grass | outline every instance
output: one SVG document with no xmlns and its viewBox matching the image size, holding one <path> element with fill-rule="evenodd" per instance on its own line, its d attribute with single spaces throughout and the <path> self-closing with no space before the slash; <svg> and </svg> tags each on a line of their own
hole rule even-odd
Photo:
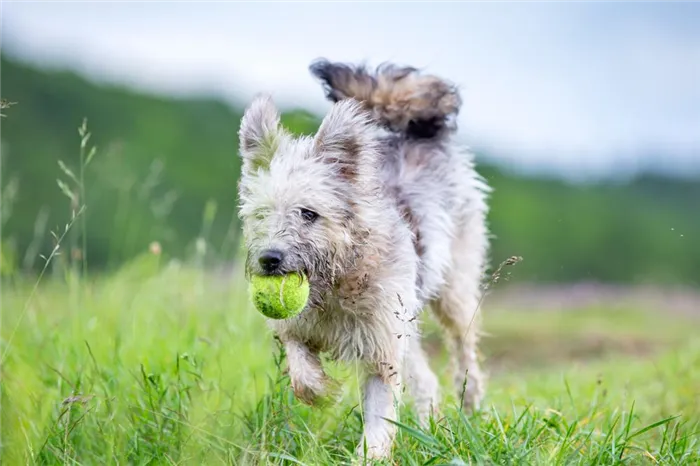
<svg viewBox="0 0 700 466">
<path fill-rule="evenodd" d="M 250 307 L 241 272 L 228 276 L 203 271 L 200 246 L 192 265 L 163 260 L 158 246 L 107 276 L 87 275 L 84 171 L 97 149 L 87 147 L 90 135 L 85 123 L 79 128 L 81 165 L 76 173 L 59 161 L 63 179 L 57 185 L 70 201 L 72 216 L 47 258 L 39 280 L 26 280 L 15 273 L 3 273 L 0 386 L 0 464 L 167 464 L 351 464 L 362 426 L 357 368 L 327 364 L 330 375 L 345 382 L 339 402 L 314 410 L 295 401 L 284 373 L 284 354 L 264 324 L 264 318 Z M 489 308 L 488 299 L 483 312 L 485 332 L 482 347 L 491 378 L 483 410 L 469 415 L 461 411 L 451 391 L 444 391 L 442 414 L 427 430 L 418 429 L 408 403 L 402 408 L 393 464 L 699 464 L 700 460 L 700 344 L 696 337 L 698 322 L 687 317 L 629 310 L 582 309 L 578 312 L 522 312 Z M 444 388 L 449 389 L 445 352 L 433 321 L 424 324 L 426 346 Z M 205 213 L 201 239 L 204 246 L 212 215 Z M 60 255 L 66 242 L 69 255 Z"/>
<path fill-rule="evenodd" d="M 315 411 L 294 400 L 283 372 L 284 357 L 262 319 L 250 306 L 239 274 L 228 278 L 176 263 L 163 263 L 159 255 L 145 254 L 112 275 L 79 282 L 68 267 L 61 276 L 46 279 L 29 300 L 33 284 L 17 280 L 4 284 L 2 296 L 2 464 L 348 464 L 361 431 L 357 373 L 355 368 L 330 365 L 330 374 L 346 382 L 340 403 Z M 482 340 L 487 367 L 492 371 L 484 410 L 468 416 L 456 407 L 455 399 L 446 391 L 442 417 L 424 431 L 416 426 L 408 404 L 402 410 L 393 463 L 402 464 L 697 464 L 700 460 L 700 342 L 693 339 L 697 323 L 673 316 L 593 309 L 572 313 L 528 312 L 489 309 L 487 299 L 483 316 L 487 336 Z M 448 389 L 445 356 L 433 321 L 425 325 L 426 342 L 444 386 Z"/>
</svg>

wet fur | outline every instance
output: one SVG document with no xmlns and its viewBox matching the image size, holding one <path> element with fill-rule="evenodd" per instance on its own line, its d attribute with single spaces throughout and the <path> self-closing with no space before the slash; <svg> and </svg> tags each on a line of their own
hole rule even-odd
<svg viewBox="0 0 700 466">
<path fill-rule="evenodd" d="M 476 314 L 488 247 L 486 186 L 473 167 L 470 155 L 451 142 L 461 101 L 455 87 L 440 78 L 422 75 L 413 68 L 384 65 L 371 74 L 365 68 L 319 60 L 310 67 L 313 75 L 320 79 L 333 105 L 315 136 L 294 138 L 280 126 L 278 111 L 268 96 L 258 97 L 245 112 L 240 129 L 240 150 L 243 161 L 239 192 L 249 273 L 264 273 L 256 260 L 265 249 L 275 248 L 285 253 L 278 273 L 306 273 L 311 284 L 311 297 L 305 310 L 293 319 L 268 321 L 286 347 L 292 388 L 302 401 L 312 403 L 328 394 L 330 385 L 321 365 L 320 353 L 337 360 L 362 361 L 367 373 L 364 391 L 364 435 L 357 451 L 375 457 L 389 456 L 396 428 L 383 418 L 396 418 L 394 400 L 400 397 L 402 383 L 407 384 L 418 414 L 424 423 L 439 403 L 438 384 L 419 342 L 418 321 L 422 309 L 429 305 L 443 325 L 453 360 L 455 389 L 467 408 L 477 408 L 483 394 L 484 381 L 476 356 L 478 321 Z M 305 222 L 300 209 L 311 209 L 320 215 L 314 223 Z"/>
<path fill-rule="evenodd" d="M 376 121 L 391 130 L 410 138 L 421 139 L 432 139 L 440 137 L 456 129 L 455 119 L 461 105 L 461 99 L 454 85 L 438 77 L 430 75 L 422 75 L 416 68 L 384 63 L 371 73 L 365 66 L 330 62 L 324 59 L 318 59 L 310 67 L 311 73 L 322 82 L 328 99 L 334 102 L 349 98 L 358 100 L 371 112 Z"/>
</svg>

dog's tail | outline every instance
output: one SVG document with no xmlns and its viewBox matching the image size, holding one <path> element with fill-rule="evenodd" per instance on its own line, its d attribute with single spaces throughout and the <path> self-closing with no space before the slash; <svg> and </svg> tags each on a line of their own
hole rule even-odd
<svg viewBox="0 0 700 466">
<path fill-rule="evenodd" d="M 363 103 L 367 109 L 371 111 L 377 121 L 388 129 L 414 139 L 424 139 L 439 138 L 456 131 L 456 117 L 462 104 L 456 86 L 438 77 L 430 75 L 421 75 L 417 69 L 410 67 L 401 67 L 390 64 L 382 64 L 373 72 L 369 72 L 365 67 L 331 62 L 325 59 L 318 59 L 311 64 L 310 69 L 311 73 L 322 81 L 328 99 L 334 102 L 348 98 L 353 98 Z"/>
</svg>

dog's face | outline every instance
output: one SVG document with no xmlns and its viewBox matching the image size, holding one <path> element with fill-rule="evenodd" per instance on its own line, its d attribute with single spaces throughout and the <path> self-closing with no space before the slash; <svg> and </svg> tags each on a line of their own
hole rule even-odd
<svg viewBox="0 0 700 466">
<path fill-rule="evenodd" d="M 324 120 L 315 136 L 294 138 L 280 126 L 279 113 L 269 97 L 263 96 L 256 99 L 246 111 L 243 117 L 240 130 L 240 154 L 243 159 L 241 180 L 239 185 L 240 203 L 239 215 L 242 221 L 247 252 L 246 273 L 268 275 L 302 272 L 308 275 L 312 288 L 330 284 L 349 259 L 357 236 L 356 208 L 359 198 L 367 196 L 367 181 L 376 170 L 373 165 L 376 159 L 370 121 L 358 103 L 348 100 L 335 104 Z"/>
</svg>

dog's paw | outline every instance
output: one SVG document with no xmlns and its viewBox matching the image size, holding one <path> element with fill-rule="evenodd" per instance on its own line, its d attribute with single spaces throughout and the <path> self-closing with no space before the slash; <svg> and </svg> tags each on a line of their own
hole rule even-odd
<svg viewBox="0 0 700 466">
<path fill-rule="evenodd" d="M 356 447 L 356 454 L 359 459 L 373 461 L 371 460 L 378 461 L 384 460 L 390 458 L 391 454 L 392 443 L 387 441 L 386 442 L 370 443 L 365 444 L 364 440 Z"/>
<path fill-rule="evenodd" d="M 332 379 L 325 377 L 319 383 L 311 384 L 303 384 L 292 380 L 291 384 L 295 397 L 300 401 L 305 404 L 316 407 L 322 407 L 333 403 L 338 398 L 340 385 Z"/>
<path fill-rule="evenodd" d="M 416 410 L 418 425 L 421 429 L 426 430 L 431 427 L 431 422 L 437 423 L 443 416 L 443 415 L 439 407 L 431 405 L 429 407 Z"/>
<path fill-rule="evenodd" d="M 325 397 L 325 390 L 320 390 L 316 387 L 311 387 L 307 385 L 298 385 L 292 384 L 292 388 L 295 396 L 298 400 L 305 404 L 312 406 L 318 405 L 321 400 Z"/>
</svg>

